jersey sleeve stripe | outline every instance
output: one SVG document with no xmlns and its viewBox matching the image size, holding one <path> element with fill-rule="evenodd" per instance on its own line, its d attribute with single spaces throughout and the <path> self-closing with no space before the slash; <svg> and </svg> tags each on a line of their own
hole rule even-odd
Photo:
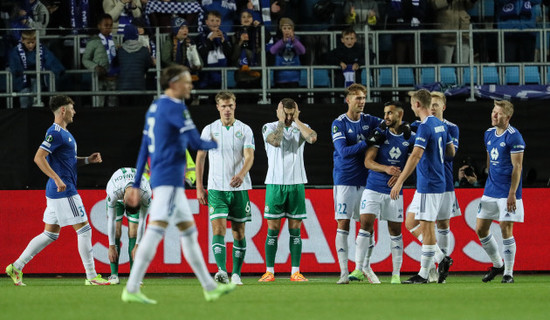
<svg viewBox="0 0 550 320">
<path fill-rule="evenodd" d="M 194 129 L 196 127 L 193 125 L 189 126 L 187 126 L 180 128 L 180 133 Z"/>
<path fill-rule="evenodd" d="M 413 145 L 416 147 L 421 147 L 419 148 L 425 149 L 425 146 L 418 144 Z"/>
<path fill-rule="evenodd" d="M 332 140 L 334 141 L 342 139 L 345 139 L 345 136 L 342 136 L 338 137 Z"/>
<path fill-rule="evenodd" d="M 513 154 L 516 153 L 524 153 L 524 150 L 519 150 L 517 151 L 511 151 L 509 152 Z"/>
<path fill-rule="evenodd" d="M 43 149 L 49 153 L 51 153 L 51 151 L 47 148 L 45 146 L 41 145 L 40 148 Z"/>
</svg>

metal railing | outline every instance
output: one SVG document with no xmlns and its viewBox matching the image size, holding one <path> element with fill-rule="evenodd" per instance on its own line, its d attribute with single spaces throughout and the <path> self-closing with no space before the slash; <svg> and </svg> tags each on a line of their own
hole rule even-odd
<svg viewBox="0 0 550 320">
<path fill-rule="evenodd" d="M 369 30 L 367 26 L 358 34 L 364 44 L 365 50 L 365 65 L 360 67 L 368 92 L 367 101 L 373 101 L 372 93 L 389 91 L 397 93 L 410 90 L 424 83 L 429 78 L 436 82 L 444 82 L 443 77 L 450 67 L 456 79 L 452 84 L 472 87 L 487 83 L 486 73 L 493 73 L 496 67 L 496 82 L 492 76 L 489 84 L 526 84 L 526 68 L 538 75 L 537 83 L 548 84 L 550 62 L 547 62 L 549 29 L 545 28 L 520 30 L 486 29 L 474 29 L 472 24 L 468 30 Z M 201 71 L 220 71 L 222 76 L 221 89 L 229 89 L 237 93 L 257 93 L 260 99 L 259 103 L 268 104 L 270 94 L 288 92 L 288 89 L 276 89 L 272 81 L 272 72 L 279 70 L 300 70 L 305 74 L 299 87 L 291 91 L 298 93 L 305 93 L 309 100 L 314 93 L 332 92 L 343 90 L 343 86 L 334 83 L 334 72 L 340 72 L 340 67 L 330 65 L 294 66 L 290 67 L 270 66 L 266 64 L 266 50 L 261 50 L 261 65 L 250 68 L 261 72 L 261 84 L 259 88 L 248 89 L 239 89 L 231 78 L 238 67 L 205 68 Z M 159 96 L 162 90 L 158 81 L 155 90 L 137 91 L 116 91 L 100 92 L 98 75 L 92 70 L 80 69 L 81 59 L 81 39 L 89 36 L 78 35 L 58 36 L 41 36 L 37 32 L 37 42 L 50 39 L 62 39 L 68 44 L 72 44 L 75 70 L 67 70 L 66 73 L 78 75 L 91 74 L 91 84 L 89 90 L 70 90 L 62 92 L 54 90 L 50 87 L 48 92 L 42 92 L 39 85 L 36 93 L 19 93 L 13 91 L 13 76 L 7 71 L 0 72 L 6 77 L 6 93 L 0 93 L 0 97 L 7 98 L 7 108 L 13 107 L 13 98 L 23 96 L 36 95 L 39 102 L 44 95 L 63 94 L 78 96 L 89 96 L 149 94 Z M 454 33 L 459 53 L 463 42 L 463 37 L 467 35 L 470 50 L 469 61 L 461 61 L 458 53 L 459 63 L 445 64 L 422 64 L 423 45 L 422 37 Z M 541 61 L 525 63 L 506 63 L 504 57 L 504 47 L 505 33 L 514 33 L 517 32 L 531 32 L 539 36 L 540 42 Z M 396 35 L 411 34 L 414 40 L 414 64 L 380 64 L 380 56 L 381 38 Z M 474 62 L 474 35 L 488 35 L 497 38 L 497 48 L 498 62 Z M 155 37 L 157 45 L 157 65 L 147 72 L 155 73 L 157 80 L 161 73 L 160 60 L 162 43 L 169 38 L 156 28 Z M 327 36 L 330 49 L 335 48 L 340 31 L 296 32 L 300 36 Z M 39 57 L 37 54 L 36 70 L 28 73 L 36 74 L 38 78 L 42 73 L 49 73 L 51 86 L 55 85 L 53 74 L 48 71 L 41 70 Z M 194 89 L 193 94 L 215 94 L 219 89 Z M 370 60 L 370 51 L 375 53 L 376 59 L 374 65 Z M 474 90 L 470 90 L 469 102 L 475 100 Z M 515 77 L 513 82 L 507 77 L 508 72 L 513 73 Z M 328 81 L 330 85 L 320 85 L 317 77 L 321 77 L 324 84 Z M 433 76 L 426 78 L 425 73 L 433 69 Z M 265 43 L 265 29 L 262 27 L 262 43 Z M 92 104 L 97 105 L 97 98 L 93 98 Z M 403 73 L 407 73 L 410 77 L 401 77 Z"/>
</svg>

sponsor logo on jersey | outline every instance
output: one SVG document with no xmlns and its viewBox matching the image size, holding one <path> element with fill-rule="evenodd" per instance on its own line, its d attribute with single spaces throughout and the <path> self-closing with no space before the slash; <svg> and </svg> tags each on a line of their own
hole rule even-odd
<svg viewBox="0 0 550 320">
<path fill-rule="evenodd" d="M 392 147 L 392 148 L 389 152 L 390 157 L 393 159 L 397 159 L 401 156 L 401 152 L 399 148 L 395 147 Z"/>
<path fill-rule="evenodd" d="M 491 141 L 488 141 L 487 145 L 491 145 Z"/>
<path fill-rule="evenodd" d="M 348 129 L 348 133 L 353 133 L 353 131 L 350 127 L 350 129 Z"/>
<path fill-rule="evenodd" d="M 45 140 L 46 141 L 51 143 L 53 140 L 53 136 L 52 135 L 48 135 Z"/>
<path fill-rule="evenodd" d="M 269 206 L 266 205 L 264 208 L 264 212 L 269 212 Z"/>
<path fill-rule="evenodd" d="M 436 126 L 438 127 L 434 127 L 435 134 L 436 133 L 445 132 L 445 130 L 444 126 Z"/>
<path fill-rule="evenodd" d="M 336 138 L 342 136 L 342 133 L 340 132 L 335 133 L 333 134 L 333 138 Z"/>
<path fill-rule="evenodd" d="M 368 130 L 369 129 L 369 125 L 363 125 L 362 128 L 364 130 Z"/>
<path fill-rule="evenodd" d="M 493 148 L 490 153 L 490 156 L 492 160 L 497 160 L 499 156 L 499 152 L 498 152 L 497 148 Z"/>
<path fill-rule="evenodd" d="M 406 147 L 409 146 L 409 142 L 405 141 L 401 144 Z"/>
<path fill-rule="evenodd" d="M 500 145 L 501 147 L 505 147 L 506 143 L 505 145 L 505 142 L 501 142 Z"/>
<path fill-rule="evenodd" d="M 68 142 L 72 142 L 72 140 L 69 136 L 68 141 Z"/>
<path fill-rule="evenodd" d="M 338 127 L 337 126 L 333 126 L 332 131 L 334 133 L 338 132 Z"/>
</svg>

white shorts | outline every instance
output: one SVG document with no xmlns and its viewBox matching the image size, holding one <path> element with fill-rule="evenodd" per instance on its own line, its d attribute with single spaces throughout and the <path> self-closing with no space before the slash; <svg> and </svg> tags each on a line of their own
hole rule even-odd
<svg viewBox="0 0 550 320">
<path fill-rule="evenodd" d="M 160 186 L 153 189 L 153 195 L 154 195 L 149 212 L 149 221 L 157 221 L 172 222 L 176 224 L 183 222 L 194 221 L 192 213 L 186 197 L 184 187 L 164 186 Z"/>
<path fill-rule="evenodd" d="M 478 210 L 477 218 L 481 219 L 485 219 L 501 221 L 524 222 L 524 209 L 522 199 L 516 199 L 516 210 L 512 212 L 507 211 L 507 198 L 494 198 L 483 195 L 480 202 Z"/>
<path fill-rule="evenodd" d="M 461 211 L 454 191 L 444 192 L 440 211 L 437 217 L 437 220 L 447 220 L 454 217 L 461 215 Z"/>
<path fill-rule="evenodd" d="M 412 201 L 407 211 L 415 214 L 415 220 L 434 221 L 438 220 L 439 215 L 441 211 L 444 193 L 418 193 L 416 190 Z"/>
<path fill-rule="evenodd" d="M 78 224 L 88 220 L 80 195 L 77 194 L 72 196 L 58 199 L 53 199 L 46 197 L 47 201 L 47 206 L 44 212 L 43 222 L 47 224 L 55 224 L 61 227 Z"/>
<path fill-rule="evenodd" d="M 350 186 L 338 185 L 333 186 L 333 193 L 335 208 L 335 219 L 338 220 L 342 219 L 347 220 L 353 219 L 359 221 L 359 208 L 362 194 L 365 188 L 364 187 Z"/>
<path fill-rule="evenodd" d="M 403 222 L 403 196 L 396 200 L 392 200 L 389 194 L 381 193 L 367 188 L 363 193 L 361 201 L 360 214 L 373 214 L 377 215 L 378 219 L 381 220 L 396 222 Z"/>
</svg>

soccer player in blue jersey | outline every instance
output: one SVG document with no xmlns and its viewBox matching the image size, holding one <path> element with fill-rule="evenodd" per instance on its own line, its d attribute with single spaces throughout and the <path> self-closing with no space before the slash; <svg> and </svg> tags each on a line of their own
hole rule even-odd
<svg viewBox="0 0 550 320">
<path fill-rule="evenodd" d="M 488 272 L 482 279 L 483 283 L 493 280 L 497 274 L 504 273 L 501 283 L 514 283 L 513 271 L 516 249 L 516 245 L 513 233 L 514 222 L 524 222 L 524 210 L 522 200 L 522 167 L 525 143 L 519 131 L 509 124 L 514 110 L 513 104 L 508 101 L 495 101 L 491 117 L 492 128 L 487 130 L 484 137 L 487 153 L 487 166 L 489 173 L 479 207 L 476 226 L 476 232 L 484 249 L 493 263 Z M 503 243 L 504 264 L 502 260 L 496 240 L 490 232 L 490 227 L 493 220 L 498 220 L 501 228 Z"/>
<path fill-rule="evenodd" d="M 370 170 L 367 180 L 365 189 L 362 195 L 360 210 L 360 217 L 361 229 L 357 237 L 356 258 L 356 265 L 361 263 L 367 255 L 371 255 L 373 250 L 369 250 L 368 243 L 365 239 L 364 233 L 374 234 L 374 223 L 377 218 L 387 221 L 391 242 L 390 246 L 391 250 L 393 266 L 391 283 L 400 283 L 400 273 L 403 257 L 403 243 L 401 231 L 401 227 L 403 220 L 403 199 L 391 200 L 390 193 L 392 184 L 389 180 L 393 177 L 398 177 L 404 166 L 415 137 L 411 135 L 410 128 L 401 126 L 404 111 L 401 103 L 397 101 L 385 103 L 384 110 L 384 120 L 387 128 L 381 133 L 384 139 L 378 139 L 376 144 L 368 148 L 364 162 L 365 167 Z M 362 275 L 360 264 L 350 275 L 350 280 L 360 280 Z M 404 132 L 404 128 L 409 129 Z"/>
<path fill-rule="evenodd" d="M 442 206 L 436 220 L 437 230 L 437 244 L 441 251 L 436 250 L 436 260 L 441 261 L 439 269 L 439 276 L 434 265 L 430 270 L 429 277 L 429 281 L 443 283 L 448 275 L 449 268 L 453 262 L 451 258 L 446 256 L 450 255 L 449 245 L 450 239 L 450 218 L 461 215 L 460 208 L 455 194 L 453 182 L 453 163 L 454 157 L 445 157 L 444 165 L 445 167 L 445 191 Z M 449 133 L 456 151 L 458 150 L 459 140 L 459 129 L 457 125 L 443 118 L 443 114 L 446 108 L 446 98 L 443 92 L 434 92 L 431 92 L 431 111 L 433 115 L 444 123 Z M 406 219 L 406 228 L 416 237 L 422 242 L 422 235 L 419 221 L 415 220 L 415 215 L 414 208 L 409 208 Z M 417 128 L 421 121 L 416 121 L 413 125 Z"/>
<path fill-rule="evenodd" d="M 335 242 L 341 273 L 337 284 L 349 284 L 348 255 L 348 238 L 351 219 L 359 220 L 359 206 L 368 171 L 364 166 L 364 156 L 367 149 L 367 139 L 373 130 L 381 123 L 382 119 L 363 113 L 366 100 L 366 88 L 360 84 L 352 84 L 346 90 L 346 101 L 349 110 L 333 121 L 332 126 L 332 136 L 334 147 L 333 159 L 334 163 L 333 175 L 334 183 L 333 189 L 335 209 L 335 216 L 338 226 Z M 367 263 L 364 268 L 369 272 L 371 282 L 379 282 Z M 374 247 L 374 238 L 372 233 L 368 232 L 367 240 L 370 248 Z"/>
<path fill-rule="evenodd" d="M 76 113 L 73 100 L 67 96 L 53 96 L 50 100 L 50 108 L 54 114 L 54 123 L 47 131 L 44 140 L 35 154 L 34 161 L 43 173 L 49 177 L 46 187 L 46 193 L 47 207 L 44 213 L 43 220 L 46 224 L 43 232 L 31 240 L 26 248 L 18 259 L 6 268 L 6 273 L 13 279 L 15 286 L 26 286 L 22 281 L 23 274 L 21 270 L 31 259 L 47 246 L 58 239 L 61 228 L 70 225 L 74 228 L 77 234 L 78 248 L 86 273 L 85 285 L 109 285 L 109 282 L 96 273 L 91 243 L 92 233 L 81 198 L 77 191 L 77 166 L 86 165 L 90 163 L 101 163 L 102 161 L 100 153 L 94 153 L 87 157 L 77 157 L 77 145 L 75 139 L 67 129 L 68 124 L 73 123 L 73 118 Z"/>
<path fill-rule="evenodd" d="M 437 249 L 435 233 L 435 220 L 440 212 L 445 190 L 445 180 L 444 157 L 454 157 L 455 151 L 454 146 L 443 123 L 432 114 L 430 109 L 431 99 L 430 91 L 423 89 L 410 93 L 411 99 L 411 108 L 416 116 L 420 118 L 421 122 L 417 130 L 414 147 L 403 170 L 392 189 L 390 193 L 392 199 L 398 199 L 404 182 L 416 167 L 417 183 L 417 189 L 410 206 L 415 208 L 415 219 L 420 221 L 423 239 L 421 263 L 421 268 L 418 274 L 403 282 L 407 284 L 414 283 L 427 283 L 429 269 L 433 264 L 435 253 Z"/>
<path fill-rule="evenodd" d="M 170 221 L 174 222 L 180 231 L 182 250 L 187 261 L 198 278 L 204 290 L 204 296 L 207 301 L 217 300 L 221 295 L 230 292 L 235 288 L 235 284 L 217 284 L 207 270 L 197 238 L 198 234 L 184 190 L 184 181 L 187 146 L 199 150 L 209 150 L 217 147 L 217 142 L 202 140 L 192 120 L 183 100 L 190 97 L 192 86 L 191 74 L 185 66 L 175 65 L 163 69 L 160 81 L 161 85 L 165 90 L 163 95 L 152 103 L 147 112 L 140 151 L 138 158 L 134 183 L 127 201 L 128 206 L 136 206 L 139 200 L 141 178 L 148 156 L 151 158 L 150 171 L 150 184 L 153 190 L 153 198 L 150 209 L 149 224 L 136 253 L 135 260 L 126 286 L 121 297 L 124 302 L 132 302 L 156 304 L 155 300 L 150 299 L 140 292 L 140 284 Z"/>
</svg>

